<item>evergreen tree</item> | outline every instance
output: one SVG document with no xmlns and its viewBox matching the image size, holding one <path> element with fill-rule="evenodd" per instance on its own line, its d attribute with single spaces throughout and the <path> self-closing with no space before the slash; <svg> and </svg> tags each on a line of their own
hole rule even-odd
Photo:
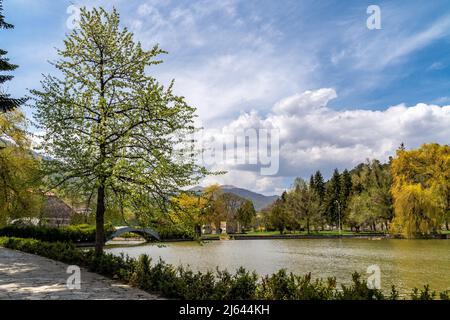
<svg viewBox="0 0 450 320">
<path fill-rule="evenodd" d="M 317 209 L 316 222 L 321 226 L 322 232 L 324 229 L 324 227 L 327 221 L 326 210 L 325 197 L 326 189 L 324 179 L 322 174 L 318 169 L 313 177 L 313 181 L 312 189 L 317 199 Z"/>
<path fill-rule="evenodd" d="M 9 94 L 6 94 L 1 86 L 7 81 L 10 81 L 14 76 L 7 74 L 0 74 L 0 112 L 4 112 L 12 110 L 24 103 L 25 99 L 17 99 L 11 98 Z M 8 52 L 0 48 L 0 72 L 10 72 L 15 70 L 18 66 L 10 63 L 8 58 L 4 57 Z M 3 9 L 2 0 L 0 0 L 0 29 L 12 29 L 14 26 L 4 21 L 4 17 L 2 13 Z"/>
<path fill-rule="evenodd" d="M 314 175 L 311 175 L 310 177 L 309 184 L 309 188 L 313 190 L 315 190 L 315 184 Z"/>
<path fill-rule="evenodd" d="M 323 202 L 325 195 L 325 184 L 323 176 L 319 170 L 315 172 L 314 179 L 314 186 L 315 190 L 317 193 L 321 202 Z"/>
<path fill-rule="evenodd" d="M 346 169 L 342 172 L 341 179 L 341 194 L 342 212 L 345 213 L 345 211 L 348 205 L 352 190 L 352 179 L 350 174 L 348 170 Z"/>
<path fill-rule="evenodd" d="M 335 169 L 333 174 L 331 178 L 328 182 L 326 188 L 325 203 L 326 209 L 325 207 L 325 212 L 327 219 L 328 223 L 332 225 L 338 225 L 339 219 L 339 215 L 342 215 L 341 190 L 341 176 L 338 170 L 339 169 Z"/>
</svg>

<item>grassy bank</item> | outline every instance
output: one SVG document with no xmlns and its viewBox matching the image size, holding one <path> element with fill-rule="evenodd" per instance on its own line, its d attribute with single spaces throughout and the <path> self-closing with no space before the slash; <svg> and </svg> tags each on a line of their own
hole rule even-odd
<svg viewBox="0 0 450 320">
<path fill-rule="evenodd" d="M 0 241 L 0 246 L 39 255 L 66 263 L 82 266 L 93 272 L 127 283 L 151 293 L 157 293 L 169 298 L 201 300 L 203 299 L 218 300 L 264 299 L 269 300 L 372 300 L 399 299 L 399 295 L 394 286 L 389 294 L 385 294 L 381 290 L 368 288 L 366 283 L 357 272 L 352 275 L 352 284 L 338 286 L 335 278 L 321 279 L 312 279 L 310 274 L 304 275 L 298 275 L 282 270 L 270 276 L 260 277 L 254 272 L 249 272 L 242 267 L 233 274 L 226 271 L 215 270 L 217 272 L 196 273 L 191 270 L 181 267 L 175 267 L 167 264 L 162 261 L 153 262 L 147 255 L 142 255 L 137 259 L 109 254 L 97 256 L 90 250 L 85 251 L 76 248 L 74 244 L 65 242 L 46 242 L 33 239 L 26 239 L 2 237 Z M 417 300 L 450 299 L 450 291 L 437 294 L 426 285 L 423 289 L 413 289 L 408 298 Z"/>
<path fill-rule="evenodd" d="M 332 231 L 321 231 L 308 233 L 305 231 L 289 232 L 281 233 L 278 231 L 260 231 L 243 233 L 227 234 L 215 235 L 217 234 L 205 235 L 202 236 L 202 240 L 217 240 L 221 238 L 240 240 L 253 239 L 317 239 L 324 238 L 322 239 L 341 238 L 382 238 L 386 237 L 387 238 L 404 239 L 404 236 L 396 234 L 391 234 L 384 232 L 377 232 L 365 231 L 361 232 L 343 231 L 340 234 L 339 231 L 334 230 Z M 416 239 L 450 239 L 450 231 L 442 231 L 441 233 Z"/>
</svg>

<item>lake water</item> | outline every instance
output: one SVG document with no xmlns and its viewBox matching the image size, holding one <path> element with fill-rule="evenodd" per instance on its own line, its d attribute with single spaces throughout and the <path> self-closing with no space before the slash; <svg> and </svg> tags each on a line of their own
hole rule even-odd
<svg viewBox="0 0 450 320">
<path fill-rule="evenodd" d="M 333 276 L 337 278 L 338 283 L 349 283 L 352 272 L 357 271 L 365 275 L 367 267 L 371 265 L 378 265 L 381 271 L 381 286 L 388 291 L 393 283 L 401 293 L 407 293 L 414 287 L 421 287 L 425 284 L 429 284 L 433 290 L 442 291 L 450 288 L 450 240 L 407 240 L 383 239 L 379 240 L 357 239 L 289 239 L 287 240 L 247 240 L 213 241 L 203 244 L 195 242 L 183 242 L 120 247 L 108 247 L 107 251 L 116 254 L 125 253 L 134 258 L 145 253 L 156 259 L 160 257 L 168 263 L 175 265 L 189 265 L 192 269 L 202 271 L 213 270 L 217 267 L 233 271 L 242 266 L 250 270 L 254 270 L 261 275 L 273 273 L 283 268 L 298 274 L 312 273 L 313 277 L 325 277 Z"/>
</svg>

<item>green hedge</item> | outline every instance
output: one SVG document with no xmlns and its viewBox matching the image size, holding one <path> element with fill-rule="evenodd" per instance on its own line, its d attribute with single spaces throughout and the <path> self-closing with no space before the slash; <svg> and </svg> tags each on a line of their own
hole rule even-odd
<svg viewBox="0 0 450 320">
<path fill-rule="evenodd" d="M 95 242 L 95 226 L 84 224 L 80 225 L 77 225 L 61 227 L 59 228 L 43 226 L 8 226 L 0 229 L 0 236 L 24 238 L 30 238 L 50 242 L 57 242 L 90 243 Z M 105 225 L 105 236 L 106 238 L 114 232 L 112 225 Z"/>
<path fill-rule="evenodd" d="M 241 268 L 234 274 L 224 271 L 200 273 L 181 267 L 176 268 L 161 261 L 155 263 L 146 255 L 142 255 L 137 259 L 109 254 L 96 256 L 92 250 L 86 251 L 77 249 L 74 244 L 57 242 L 50 243 L 31 239 L 8 238 L 4 237 L 0 239 L 0 246 L 32 253 L 56 260 L 85 267 L 94 272 L 123 281 L 149 292 L 158 293 L 169 298 L 203 300 L 201 299 L 220 300 L 261 299 L 272 300 L 368 300 L 399 299 L 398 293 L 393 286 L 391 294 L 386 295 L 379 290 L 367 288 L 367 284 L 356 272 L 353 276 L 351 285 L 338 287 L 335 278 L 313 280 L 310 274 L 299 276 L 282 270 L 272 275 L 259 278 L 257 274 Z M 409 298 L 419 300 L 450 299 L 450 291 L 443 292 L 438 295 L 427 286 L 422 290 L 414 289 Z"/>
<path fill-rule="evenodd" d="M 196 236 L 195 235 L 194 231 L 184 226 L 172 225 L 167 225 L 165 226 L 156 226 L 155 228 L 158 232 L 161 240 L 194 240 Z"/>
</svg>

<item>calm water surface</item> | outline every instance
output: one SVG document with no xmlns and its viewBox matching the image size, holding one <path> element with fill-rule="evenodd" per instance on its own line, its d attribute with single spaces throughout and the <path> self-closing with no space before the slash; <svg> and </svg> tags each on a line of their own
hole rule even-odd
<svg viewBox="0 0 450 320">
<path fill-rule="evenodd" d="M 311 272 L 314 277 L 324 277 L 333 276 L 337 278 L 338 283 L 348 283 L 351 278 L 352 272 L 357 271 L 365 274 L 367 267 L 374 264 L 379 266 L 381 270 L 381 281 L 383 289 L 389 290 L 393 283 L 403 293 L 407 292 L 414 287 L 421 287 L 425 284 L 429 284 L 432 289 L 440 291 L 450 289 L 450 240 L 403 240 L 333 239 L 290 239 L 288 240 L 249 240 L 213 241 L 203 244 L 192 242 L 166 243 L 162 245 L 148 244 L 138 246 L 116 247 L 111 247 L 106 250 L 115 254 L 125 253 L 134 258 L 145 253 L 156 259 L 160 257 L 166 262 L 176 265 L 189 265 L 192 269 L 202 271 L 213 270 L 217 267 L 234 271 L 241 265 L 250 270 L 254 270 L 260 274 L 271 274 L 282 268 L 300 274 Z"/>
</svg>

